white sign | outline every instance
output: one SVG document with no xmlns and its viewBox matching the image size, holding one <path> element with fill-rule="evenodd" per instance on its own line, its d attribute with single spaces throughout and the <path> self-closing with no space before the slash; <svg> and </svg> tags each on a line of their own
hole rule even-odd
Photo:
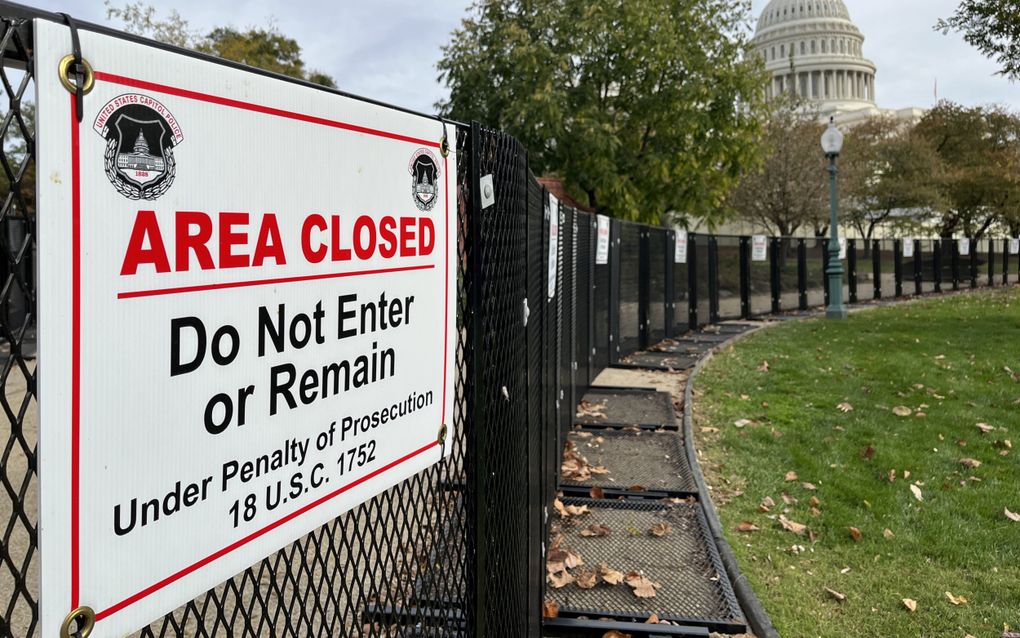
<svg viewBox="0 0 1020 638">
<path fill-rule="evenodd" d="M 970 253 L 970 239 L 967 238 L 963 239 L 958 239 L 958 249 L 959 255 L 964 256 L 968 256 Z"/>
<path fill-rule="evenodd" d="M 1020 239 L 1016 238 L 1009 239 L 1009 254 L 1014 254 L 1012 255 L 1020 254 Z"/>
<path fill-rule="evenodd" d="M 58 61 L 72 49 L 67 27 L 37 19 L 35 49 L 39 136 L 38 179 L 41 538 L 42 546 L 42 636 L 56 636 L 67 613 L 81 604 L 96 610 L 95 638 L 129 634 L 342 513 L 440 460 L 453 447 L 439 442 L 453 418 L 456 340 L 456 156 L 439 152 L 444 125 L 434 120 L 83 30 L 80 46 L 96 72 L 94 89 L 84 97 L 83 120 L 75 122 L 74 101 L 57 78 Z"/>
<path fill-rule="evenodd" d="M 609 217 L 604 215 L 596 215 L 597 225 L 596 264 L 601 265 L 608 264 L 611 222 Z"/>
<path fill-rule="evenodd" d="M 903 257 L 912 258 L 914 255 L 914 239 L 904 239 L 902 242 L 902 253 Z"/>
<path fill-rule="evenodd" d="M 675 231 L 674 263 L 679 264 L 687 264 L 688 234 L 686 230 L 677 228 Z"/>
<path fill-rule="evenodd" d="M 839 260 L 845 260 L 847 255 L 847 239 L 844 237 L 838 237 L 839 253 Z"/>
<path fill-rule="evenodd" d="M 767 237 L 762 235 L 756 235 L 752 237 L 752 261 L 765 261 L 767 258 Z"/>
<path fill-rule="evenodd" d="M 547 204 L 547 211 L 549 223 L 549 243 L 547 292 L 549 300 L 555 297 L 557 286 L 557 267 L 559 247 L 560 214 L 558 199 L 549 192 Z"/>
</svg>

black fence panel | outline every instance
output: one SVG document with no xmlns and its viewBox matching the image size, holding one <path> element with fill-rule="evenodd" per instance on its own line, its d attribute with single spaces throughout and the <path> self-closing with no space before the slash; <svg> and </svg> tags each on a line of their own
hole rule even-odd
<svg viewBox="0 0 1020 638">
<path fill-rule="evenodd" d="M 689 250 L 683 263 L 676 263 L 676 249 L 677 233 L 673 233 L 673 251 L 667 253 L 667 263 L 672 264 L 673 274 L 673 316 L 674 320 L 673 329 L 673 335 L 682 335 L 690 329 L 689 322 L 690 317 L 689 306 L 689 275 L 688 270 Z"/>
<path fill-rule="evenodd" d="M 718 260 L 718 317 L 723 320 L 740 318 L 742 314 L 740 300 L 740 260 L 739 256 L 740 246 L 740 238 L 735 236 L 716 236 L 716 241 Z"/>
<path fill-rule="evenodd" d="M 610 323 L 609 319 L 610 311 L 610 264 L 594 264 L 593 318 L 594 330 L 593 359 L 593 378 L 610 365 Z M 610 240 L 610 250 L 612 250 L 612 234 Z"/>
<path fill-rule="evenodd" d="M 827 279 L 825 275 L 825 266 L 827 259 L 827 240 L 822 238 L 809 238 L 804 240 L 806 251 L 806 294 L 808 307 L 824 306 L 826 302 Z"/>
<path fill-rule="evenodd" d="M 710 317 L 712 308 L 711 290 L 713 287 L 710 283 L 710 245 L 711 235 L 691 235 L 689 250 L 695 249 L 694 255 L 689 255 L 689 260 L 693 257 L 695 279 L 696 279 L 697 322 L 697 326 L 692 325 L 692 329 L 713 321 Z"/>
<path fill-rule="evenodd" d="M 620 295 L 619 300 L 620 334 L 619 354 L 623 357 L 638 351 L 640 347 L 640 313 L 639 308 L 641 283 L 640 281 L 641 225 L 625 222 L 620 224 L 620 250 L 619 254 L 620 270 Z"/>
<path fill-rule="evenodd" d="M 773 312 L 773 291 L 777 304 L 781 296 L 779 290 L 773 290 L 773 271 L 780 276 L 782 275 L 780 258 L 781 240 L 777 238 L 770 238 L 768 243 L 766 260 L 760 261 L 749 260 L 747 278 L 749 289 L 748 296 L 748 316 L 756 316 Z M 751 256 L 751 238 L 744 238 L 747 244 L 746 248 L 748 260 Z M 775 311 L 779 312 L 779 307 L 775 307 Z"/>
<path fill-rule="evenodd" d="M 667 265 L 666 256 L 667 230 L 659 228 L 649 228 L 648 233 L 648 247 L 649 279 L 648 322 L 647 331 L 650 346 L 659 343 L 666 335 L 666 306 L 667 302 L 666 285 L 666 273 Z"/>
<path fill-rule="evenodd" d="M 586 213 L 577 211 L 574 228 L 576 252 L 574 269 L 576 274 L 575 296 L 576 312 L 576 352 L 577 362 L 575 398 L 579 401 L 592 382 L 592 342 L 593 336 L 592 285 L 594 262 L 594 241 L 593 217 Z"/>
</svg>

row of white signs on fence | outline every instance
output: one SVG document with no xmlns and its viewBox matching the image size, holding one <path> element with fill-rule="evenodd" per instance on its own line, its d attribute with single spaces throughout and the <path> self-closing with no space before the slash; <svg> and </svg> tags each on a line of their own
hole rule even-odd
<svg viewBox="0 0 1020 638">
<path fill-rule="evenodd" d="M 68 611 L 86 605 L 97 612 L 92 638 L 128 635 L 346 511 L 442 459 L 452 433 L 456 353 L 456 154 L 442 155 L 442 122 L 89 31 L 80 31 L 81 48 L 96 74 L 80 120 L 57 74 L 58 62 L 73 49 L 68 27 L 39 19 L 35 25 L 35 73 L 39 137 L 39 297 L 41 544 L 48 549 L 42 563 L 41 636 L 57 636 Z"/>
</svg>

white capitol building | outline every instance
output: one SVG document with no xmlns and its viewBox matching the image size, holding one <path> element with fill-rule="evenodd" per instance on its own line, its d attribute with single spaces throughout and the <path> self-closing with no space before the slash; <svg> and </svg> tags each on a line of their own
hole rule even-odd
<svg viewBox="0 0 1020 638">
<path fill-rule="evenodd" d="M 916 108 L 893 110 L 876 107 L 875 64 L 863 55 L 864 36 L 852 21 L 843 0 L 771 0 L 759 18 L 755 34 L 751 42 L 754 50 L 764 58 L 770 81 L 765 91 L 769 98 L 791 92 L 807 100 L 824 119 L 834 116 L 839 123 L 851 125 L 874 115 L 886 115 L 914 122 L 924 115 L 924 110 Z"/>
</svg>

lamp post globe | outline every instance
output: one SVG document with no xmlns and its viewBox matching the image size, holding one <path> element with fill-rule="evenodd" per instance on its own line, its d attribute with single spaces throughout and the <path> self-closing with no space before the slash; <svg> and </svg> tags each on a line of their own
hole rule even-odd
<svg viewBox="0 0 1020 638">
<path fill-rule="evenodd" d="M 826 274 L 828 281 L 829 300 L 825 315 L 831 319 L 846 319 L 847 309 L 843 301 L 843 270 L 840 254 L 838 227 L 838 219 L 837 158 L 842 151 L 843 135 L 835 125 L 834 118 L 830 118 L 829 124 L 821 139 L 822 149 L 829 160 L 830 210 L 830 236 L 827 254 Z"/>
</svg>

